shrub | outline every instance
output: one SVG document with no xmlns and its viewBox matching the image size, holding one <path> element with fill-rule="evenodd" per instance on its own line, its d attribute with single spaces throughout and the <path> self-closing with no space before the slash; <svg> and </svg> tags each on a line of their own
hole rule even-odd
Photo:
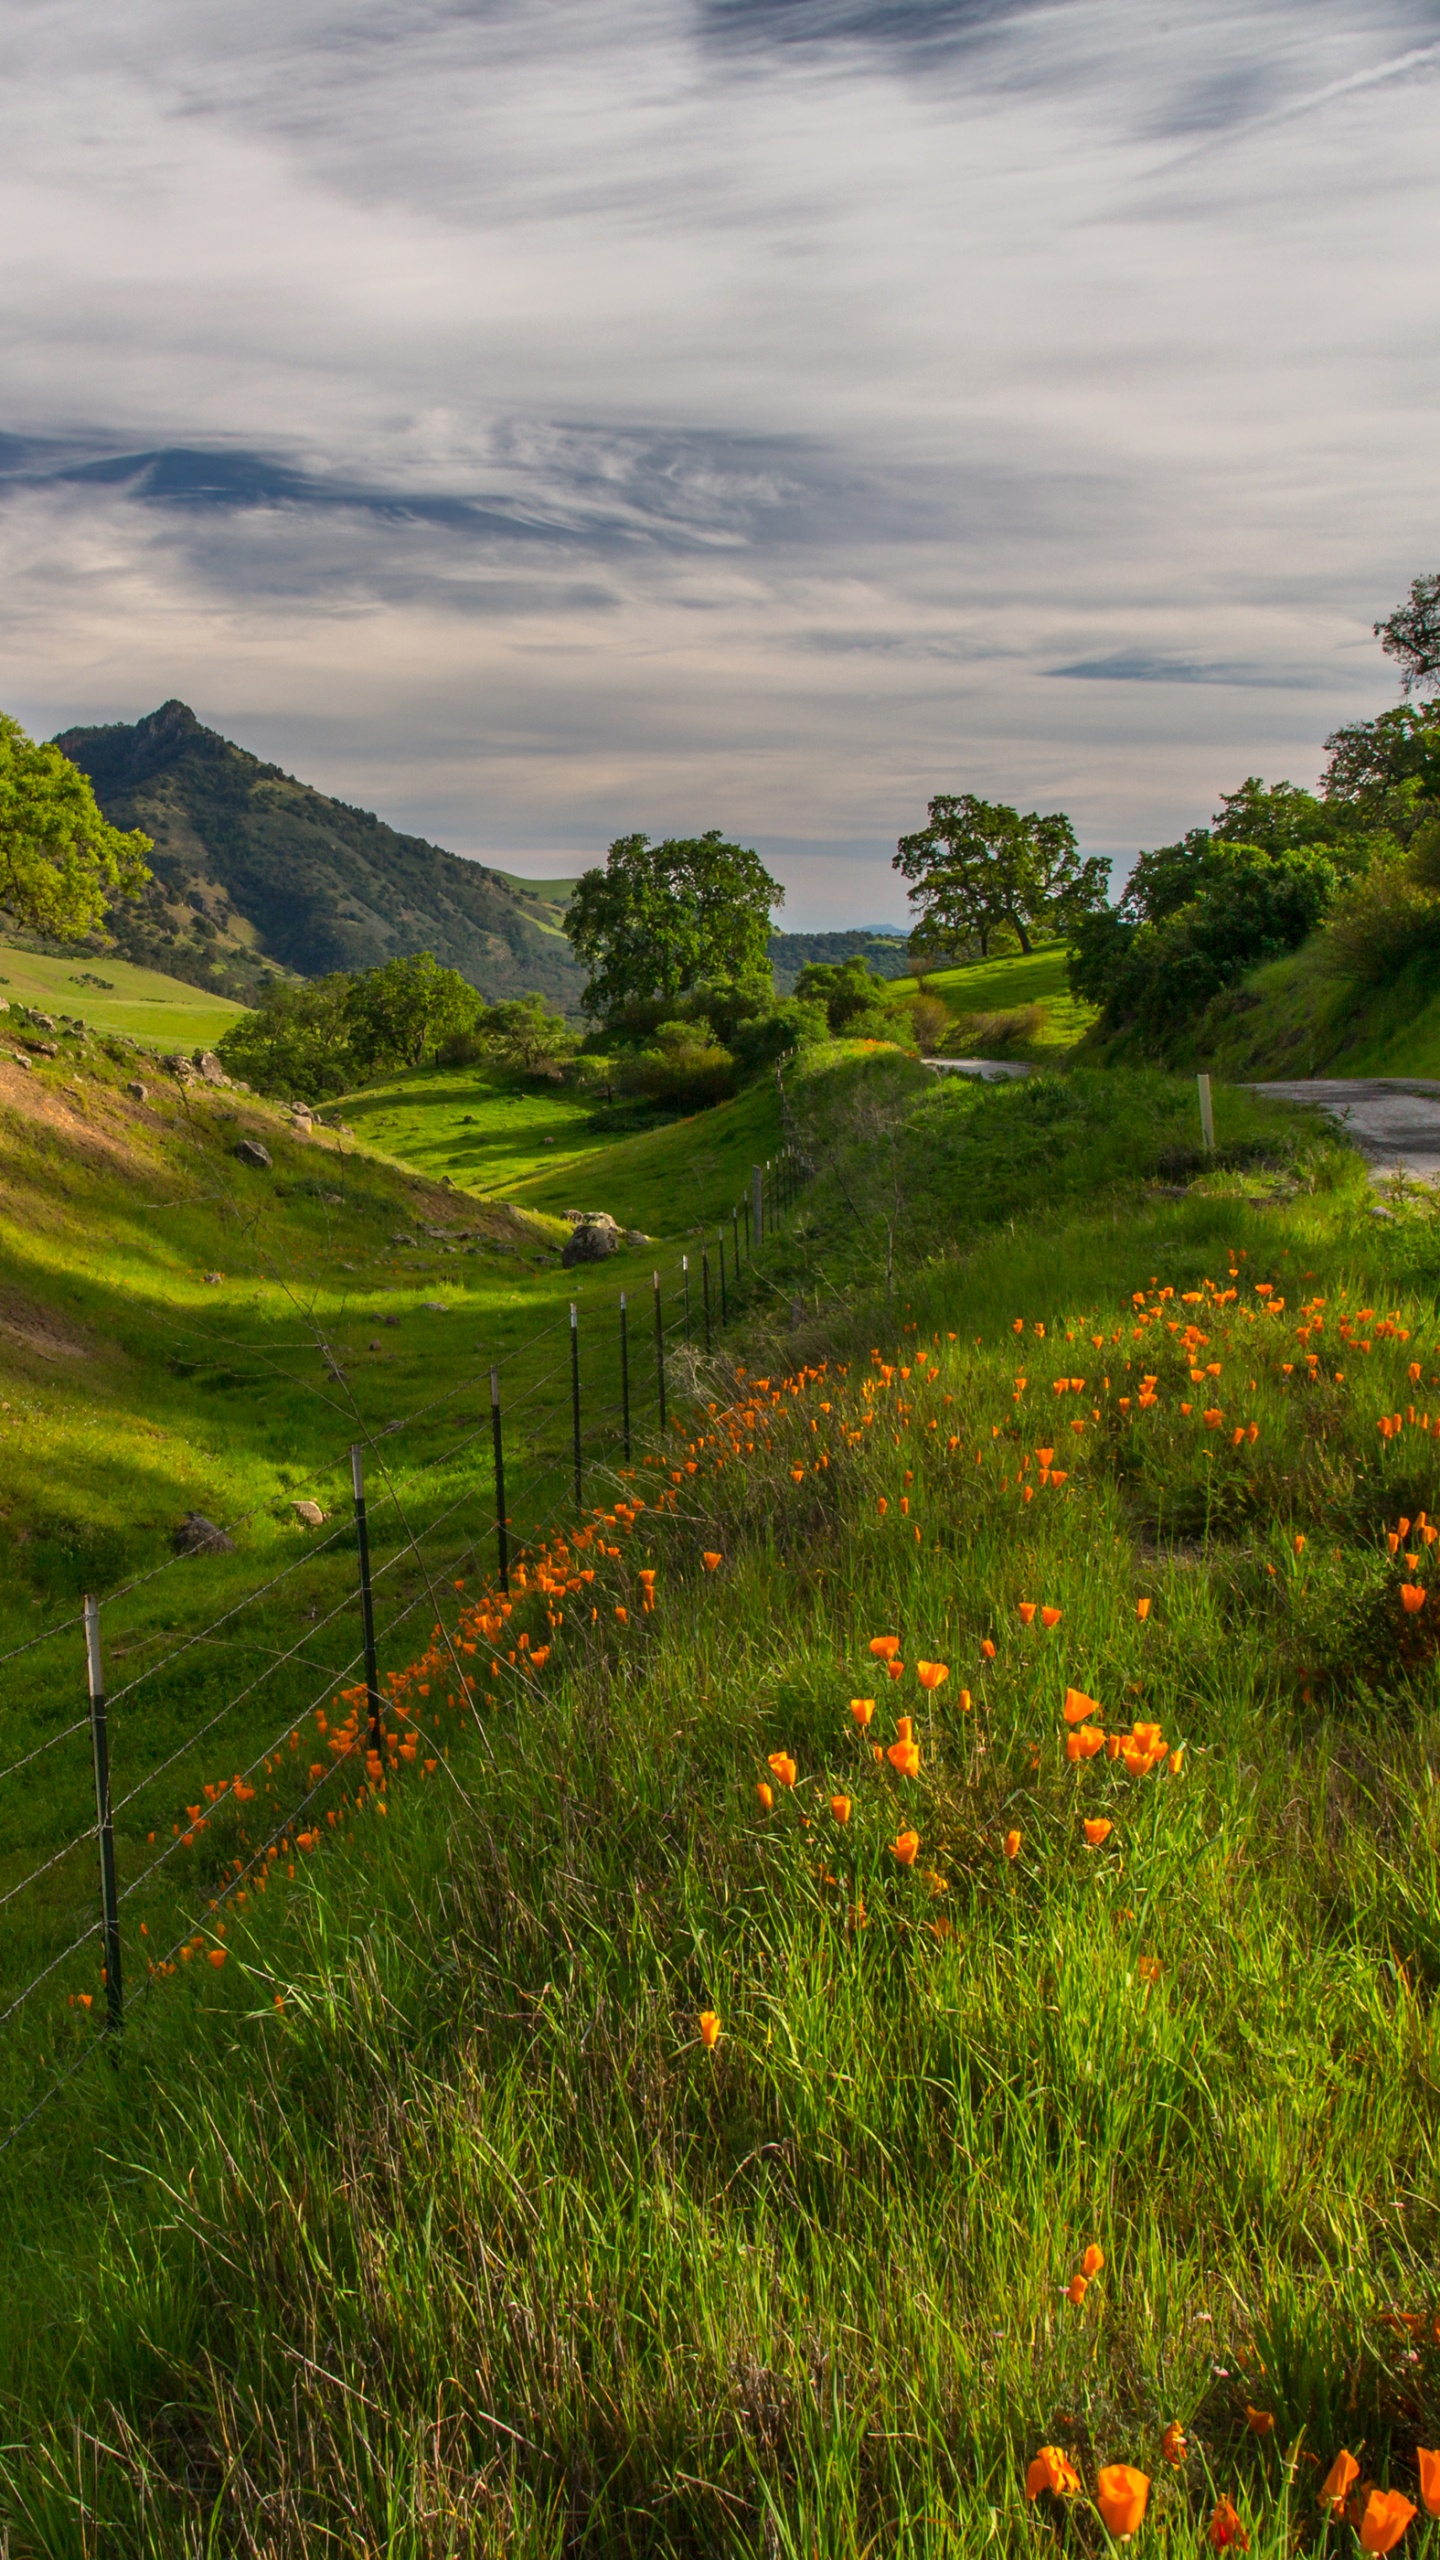
<svg viewBox="0 0 1440 2560">
<path fill-rule="evenodd" d="M 1324 931 L 1325 959 L 1339 972 L 1372 984 L 1389 984 L 1422 950 L 1440 951 L 1440 890 L 1416 876 L 1421 865 L 1411 858 L 1399 854 L 1376 861 L 1338 900 Z"/>
<path fill-rule="evenodd" d="M 1027 1053 L 1039 1037 L 1046 1019 L 1046 1007 L 1039 1002 L 1023 1007 L 953 1016 L 943 1053 L 955 1057 L 982 1056 L 1007 1058 Z"/>
<path fill-rule="evenodd" d="M 907 1015 L 915 1046 L 923 1053 L 934 1053 L 940 1050 L 949 1035 L 953 1020 L 950 1010 L 941 999 L 922 993 L 902 1008 Z"/>
</svg>

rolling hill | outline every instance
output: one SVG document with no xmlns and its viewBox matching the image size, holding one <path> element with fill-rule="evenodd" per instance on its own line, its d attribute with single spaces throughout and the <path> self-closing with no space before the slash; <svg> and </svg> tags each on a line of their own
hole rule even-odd
<svg viewBox="0 0 1440 2560">
<path fill-rule="evenodd" d="M 492 1001 L 535 990 L 567 1012 L 576 1011 L 583 975 L 546 899 L 496 872 L 390 827 L 378 817 L 326 796 L 203 726 L 185 704 L 174 700 L 135 723 L 69 729 L 55 743 L 88 774 L 105 815 L 121 827 L 141 827 L 154 840 L 154 882 L 140 902 L 113 910 L 110 924 L 121 957 L 237 1000 L 252 1002 L 276 967 L 303 976 L 368 967 L 424 949 L 459 970 Z"/>
</svg>

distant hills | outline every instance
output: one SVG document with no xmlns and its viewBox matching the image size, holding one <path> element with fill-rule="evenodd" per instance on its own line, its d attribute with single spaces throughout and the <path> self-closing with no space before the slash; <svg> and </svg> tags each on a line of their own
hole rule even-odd
<svg viewBox="0 0 1440 2560">
<path fill-rule="evenodd" d="M 54 743 L 89 776 L 105 817 L 123 828 L 140 827 L 154 840 L 154 883 L 138 902 L 117 904 L 107 920 L 121 957 L 223 995 L 253 1003 L 276 968 L 304 976 L 368 967 L 424 949 L 463 974 L 492 1001 L 535 989 L 566 1012 L 576 1013 L 584 974 L 560 928 L 562 881 L 525 883 L 392 828 L 375 816 L 328 797 L 203 726 L 187 706 L 174 699 L 138 722 L 67 730 Z"/>
<path fill-rule="evenodd" d="M 140 827 L 153 841 L 154 881 L 138 901 L 118 903 L 107 919 L 115 950 L 125 960 L 241 1002 L 254 1003 L 276 970 L 306 977 L 372 966 L 425 949 L 458 970 L 492 1001 L 534 990 L 575 1016 L 585 975 L 564 934 L 562 921 L 578 875 L 531 880 L 460 857 L 306 785 L 204 726 L 184 703 L 174 699 L 135 723 L 69 728 L 54 743 L 89 776 L 105 817 L 122 828 Z M 844 962 L 862 954 L 884 978 L 902 975 L 908 966 L 903 938 L 883 928 L 803 934 L 773 933 L 769 947 L 778 990 L 787 995 L 807 961 Z"/>
</svg>

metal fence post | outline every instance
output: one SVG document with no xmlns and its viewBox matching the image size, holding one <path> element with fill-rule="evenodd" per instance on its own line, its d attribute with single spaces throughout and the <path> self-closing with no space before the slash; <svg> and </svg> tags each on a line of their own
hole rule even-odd
<svg viewBox="0 0 1440 2560">
<path fill-rule="evenodd" d="M 582 1502 L 582 1449 L 580 1371 L 578 1322 L 578 1306 L 571 1301 L 570 1310 L 571 1353 L 571 1384 L 574 1493 L 577 1506 Z"/>
<path fill-rule="evenodd" d="M 702 1304 L 704 1348 L 708 1357 L 711 1349 L 711 1313 L 709 1256 L 708 1247 L 702 1247 Z"/>
<path fill-rule="evenodd" d="M 719 1264 L 719 1320 L 722 1330 L 727 1325 L 728 1317 L 725 1266 L 725 1241 L 722 1226 L 717 1232 L 717 1237 Z"/>
<path fill-rule="evenodd" d="M 765 1214 L 764 1189 L 764 1173 L 761 1166 L 757 1165 L 752 1169 L 753 1231 L 755 1248 L 763 1247 Z"/>
<path fill-rule="evenodd" d="M 379 1754 L 383 1740 L 383 1708 L 379 1692 L 367 1513 L 364 1489 L 362 1448 L 357 1443 L 351 1447 L 352 1482 L 359 1565 L 365 1674 L 371 1752 Z"/>
<path fill-rule="evenodd" d="M 508 1539 L 505 1504 L 502 1422 L 498 1368 L 492 1367 L 490 1373 L 493 1455 L 499 1582 L 501 1591 L 508 1594 Z"/>
<path fill-rule="evenodd" d="M 733 1246 L 732 1263 L 735 1286 L 737 1290 L 741 1264 L 739 1217 L 739 1205 L 732 1207 L 732 1242 Z"/>
<path fill-rule="evenodd" d="M 1211 1080 L 1208 1073 L 1201 1073 L 1196 1076 L 1203 1147 L 1207 1153 L 1213 1153 L 1215 1149 L 1215 1136 L 1211 1087 Z"/>
<path fill-rule="evenodd" d="M 627 1295 L 622 1290 L 619 1303 L 620 1321 L 620 1355 L 623 1451 L 626 1461 L 630 1459 L 631 1449 L 630 1393 L 629 1382 Z"/>
<path fill-rule="evenodd" d="M 123 1997 L 107 1728 L 98 1600 L 86 1595 L 84 1605 L 88 1682 L 96 1800 L 108 2028 L 116 2032 L 123 2026 Z"/>
<path fill-rule="evenodd" d="M 688 1252 L 682 1255 L 682 1270 L 684 1309 L 684 1333 L 687 1346 L 691 1339 L 691 1307 L 690 1272 Z"/>
<path fill-rule="evenodd" d="M 654 1312 L 659 1427 L 663 1431 L 666 1424 L 666 1388 L 662 1304 L 659 1273 L 656 1269 L 653 1274 Z"/>
</svg>

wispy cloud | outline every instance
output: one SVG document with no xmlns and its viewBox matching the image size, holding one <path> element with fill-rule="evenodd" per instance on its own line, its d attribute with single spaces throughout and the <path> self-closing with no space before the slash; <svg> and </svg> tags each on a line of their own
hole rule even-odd
<svg viewBox="0 0 1440 2560">
<path fill-rule="evenodd" d="M 1070 809 L 1098 849 L 1172 836 L 1246 770 L 1313 774 L 1326 728 L 1392 694 L 1368 627 L 1440 553 L 1430 456 L 1436 395 L 1433 128 L 1440 0 L 1208 0 L 1165 14 L 1132 0 L 584 0 L 257 0 L 238 18 L 162 0 L 47 0 L 0 37 L 10 112 L 0 222 L 29 252 L 0 278 L 8 357 L 0 455 L 0 698 L 38 728 L 139 713 L 173 692 L 262 751 L 443 840 L 500 858 L 591 851 L 623 828 L 718 824 L 781 848 L 797 887 L 791 918 L 903 913 L 887 850 L 942 786 Z"/>
</svg>

